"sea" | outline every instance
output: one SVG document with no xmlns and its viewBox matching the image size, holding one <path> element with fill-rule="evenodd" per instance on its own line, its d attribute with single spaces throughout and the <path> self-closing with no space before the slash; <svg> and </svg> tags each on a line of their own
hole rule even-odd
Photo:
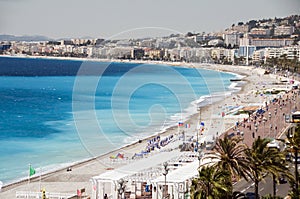
<svg viewBox="0 0 300 199">
<path fill-rule="evenodd" d="M 29 165 L 36 170 L 37 174 L 49 172 L 78 162 L 92 158 L 135 142 L 146 137 L 160 133 L 172 126 L 176 126 L 180 121 L 184 121 L 197 112 L 197 107 L 206 105 L 216 100 L 220 100 L 235 90 L 230 81 L 231 78 L 236 78 L 235 74 L 225 73 L 218 71 L 199 69 L 182 66 L 171 66 L 156 64 L 142 64 L 126 62 L 109 62 L 36 58 L 0 57 L 0 179 L 5 185 L 28 178 Z"/>
</svg>

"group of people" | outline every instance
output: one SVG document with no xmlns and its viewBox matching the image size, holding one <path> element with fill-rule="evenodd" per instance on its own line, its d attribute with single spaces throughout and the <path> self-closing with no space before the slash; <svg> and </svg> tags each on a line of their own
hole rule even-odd
<svg viewBox="0 0 300 199">
<path fill-rule="evenodd" d="M 265 137 L 269 136 L 272 137 L 276 137 L 279 132 L 284 127 L 285 121 L 285 115 L 297 110 L 297 103 L 296 99 L 299 94 L 299 92 L 295 90 L 291 90 L 285 94 L 272 99 L 272 100 L 265 102 L 264 107 L 257 110 L 253 113 L 249 113 L 248 118 L 244 118 L 243 121 L 238 121 L 235 125 L 230 131 L 229 135 L 233 135 L 235 134 L 244 136 L 244 133 L 252 133 L 252 138 L 256 138 L 257 136 L 261 136 Z"/>
</svg>

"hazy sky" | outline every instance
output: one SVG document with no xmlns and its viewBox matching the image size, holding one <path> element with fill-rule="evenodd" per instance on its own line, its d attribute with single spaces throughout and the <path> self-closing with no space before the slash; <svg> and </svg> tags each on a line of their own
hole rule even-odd
<svg viewBox="0 0 300 199">
<path fill-rule="evenodd" d="M 200 32 L 204 32 L 218 31 L 237 23 L 241 21 L 245 22 L 252 19 L 270 18 L 287 16 L 293 14 L 300 14 L 300 0 L 196 0 L 0 0 L 0 34 L 29 35 L 42 35 L 54 38 L 90 36 L 100 38 L 131 38 L 145 36 L 151 36 L 168 35 L 172 33 Z"/>
</svg>

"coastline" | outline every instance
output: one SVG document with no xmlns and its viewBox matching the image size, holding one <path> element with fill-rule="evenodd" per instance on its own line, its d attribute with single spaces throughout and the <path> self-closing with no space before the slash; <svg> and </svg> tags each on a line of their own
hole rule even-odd
<svg viewBox="0 0 300 199">
<path fill-rule="evenodd" d="M 91 158 L 87 158 L 83 159 L 73 162 L 67 162 L 57 166 L 51 167 L 43 172 L 41 173 L 44 175 L 48 175 L 48 173 L 53 173 L 55 172 L 74 165 L 80 164 L 83 162 L 89 161 L 91 159 L 96 159 L 93 157 Z M 171 125 L 170 126 L 170 121 L 164 128 L 160 129 L 159 129 L 150 135 L 142 136 L 142 138 L 146 140 L 149 139 L 153 138 L 155 135 L 159 134 L 163 134 L 167 131 L 176 127 L 175 123 L 171 122 L 173 124 Z M 11 185 L 20 183 L 29 180 L 25 177 L 17 179 L 8 182 L 4 184 L 3 189 Z M 27 56 L 23 56 L 19 57 L 15 56 L 1 56 L 3 57 L 7 57 L 25 59 L 39 58 L 48 59 L 56 59 L 56 57 L 49 57 Z M 132 142 L 128 143 L 128 142 L 119 148 L 109 152 L 106 152 L 99 157 L 106 155 L 108 153 L 116 152 L 117 151 L 137 143 L 137 139 L 135 142 Z M 186 63 L 177 63 L 178 67 L 182 67 L 195 68 L 195 66 L 193 65 L 183 65 Z M 187 111 L 187 114 L 185 114 L 184 120 L 188 120 L 193 115 L 197 113 L 190 113 L 190 111 Z M 157 64 L 161 65 L 170 66 L 169 62 L 156 62 L 152 62 L 148 64 Z M 202 100 L 209 101 L 209 96 L 207 96 Z M 62 58 L 65 60 L 74 60 L 74 58 Z M 76 60 L 85 61 L 86 61 L 86 59 L 82 59 L 80 58 Z M 105 61 L 109 61 L 107 60 L 96 60 L 100 62 Z M 191 104 L 188 108 L 192 108 L 193 111 L 194 109 Z M 110 61 L 116 62 L 119 60 L 112 60 Z M 133 61 L 129 61 L 129 63 L 134 63 Z M 140 64 L 140 61 L 135 62 Z M 206 68 L 206 70 L 212 70 L 207 68 Z M 92 62 L 95 59 L 91 59 Z M 145 64 L 149 62 L 144 62 Z M 198 98 L 195 102 L 199 100 Z"/>
<path fill-rule="evenodd" d="M 71 165 L 72 169 L 72 174 L 74 171 L 79 172 L 86 167 L 90 167 L 94 168 L 95 166 L 100 167 L 95 171 L 84 178 L 83 184 L 89 184 L 88 190 L 91 186 L 89 180 L 89 178 L 95 175 L 99 175 L 101 172 L 105 172 L 107 170 L 106 165 L 100 164 L 96 164 L 103 160 L 109 158 L 109 156 L 114 155 L 118 151 L 124 151 L 127 153 L 140 151 L 140 149 L 143 149 L 145 145 L 145 141 L 157 135 L 153 135 L 143 139 L 141 142 L 138 141 L 127 145 L 115 150 L 99 156 L 94 158 L 88 159 Z M 196 68 L 200 68 L 225 72 L 229 72 L 242 75 L 247 79 L 250 75 L 255 73 L 260 74 L 263 72 L 262 69 L 255 69 L 254 68 L 255 72 L 253 72 L 252 67 L 236 66 L 212 65 L 205 66 L 205 64 L 183 63 L 176 63 L 176 66 L 185 67 Z M 15 195 L 15 191 L 20 190 L 26 190 L 27 179 L 16 182 L 3 186 L 0 195 L 1 196 L 6 193 L 10 196 L 13 194 Z M 201 110 L 201 114 L 203 111 L 203 118 L 207 120 L 212 119 L 212 114 L 220 105 L 224 104 L 226 100 L 231 100 L 231 96 L 226 96 L 226 98 L 211 104 L 206 104 Z M 43 183 L 49 181 L 50 182 L 55 183 L 61 179 L 60 175 L 66 175 L 66 171 L 67 167 L 66 167 L 44 174 L 41 176 Z M 176 125 L 166 129 L 164 132 L 160 132 L 159 135 L 167 136 L 177 131 L 177 127 Z M 188 117 L 186 122 L 192 124 L 190 125 L 195 125 L 198 120 L 198 112 Z M 246 87 L 253 82 L 247 80 L 243 80 L 246 82 L 237 93 L 232 94 L 234 95 L 238 95 L 243 93 L 247 91 Z M 31 179 L 31 187 L 34 184 L 38 184 L 40 176 L 36 176 Z M 166 65 L 173 66 L 172 63 L 164 62 L 144 62 L 150 64 L 162 64 Z M 130 61 L 130 63 L 140 63 L 138 60 L 138 62 Z M 115 169 L 116 168 L 121 165 L 116 165 Z M 68 181 L 65 183 L 69 183 L 72 181 Z M 73 187 L 74 192 L 77 191 Z M 227 126 L 225 124 L 225 131 Z M 90 61 L 96 61 L 95 59 Z M 54 189 L 50 191 L 55 191 Z M 76 188 L 83 187 L 81 186 Z"/>
</svg>

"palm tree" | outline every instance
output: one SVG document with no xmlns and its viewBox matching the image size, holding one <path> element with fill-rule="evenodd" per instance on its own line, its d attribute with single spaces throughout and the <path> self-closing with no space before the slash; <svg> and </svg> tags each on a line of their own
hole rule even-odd
<svg viewBox="0 0 300 199">
<path fill-rule="evenodd" d="M 245 150 L 245 154 L 247 161 L 246 161 L 250 168 L 250 176 L 249 174 L 250 179 L 254 182 L 255 186 L 255 193 L 256 199 L 258 199 L 258 188 L 259 182 L 263 179 L 266 174 L 270 173 L 276 177 L 278 177 L 281 173 L 285 173 L 288 171 L 283 163 L 285 159 L 283 153 L 282 153 L 278 150 L 274 148 L 269 148 L 267 143 L 271 143 L 269 139 L 262 139 L 259 137 L 252 143 L 252 148 L 247 148 L 249 149 Z"/>
<path fill-rule="evenodd" d="M 288 149 L 294 153 L 295 163 L 295 168 L 298 168 L 298 155 L 300 144 L 300 127 L 299 125 L 295 127 L 294 135 L 293 133 L 292 137 L 288 131 L 287 137 L 289 142 L 290 148 L 291 149 Z M 295 193 L 293 194 L 297 196 L 295 197 L 299 197 L 300 193 L 299 192 L 299 176 L 298 169 L 295 169 L 295 179 L 294 184 L 295 184 L 293 192 Z"/>
<path fill-rule="evenodd" d="M 230 189 L 230 185 L 228 183 L 228 178 L 229 174 L 227 171 L 219 169 L 219 168 L 213 165 L 214 166 L 202 166 L 199 170 L 199 177 L 192 180 L 191 191 L 191 199 L 213 199 L 224 198 L 224 197 L 229 190 Z"/>
<path fill-rule="evenodd" d="M 232 181 L 233 177 L 238 178 L 242 177 L 246 179 L 247 181 L 247 175 L 249 168 L 246 162 L 246 160 L 244 154 L 246 147 L 247 146 L 242 143 L 242 139 L 240 136 L 232 137 L 234 138 L 229 138 L 226 133 L 223 139 L 218 139 L 215 146 L 214 151 L 215 155 L 219 161 L 216 163 L 218 168 L 229 172 L 230 191 L 230 195 L 232 195 Z M 210 156 L 207 157 L 211 158 Z"/>
<path fill-rule="evenodd" d="M 283 199 L 283 197 L 276 196 L 272 196 L 269 194 L 270 195 L 263 196 L 262 199 Z"/>
<path fill-rule="evenodd" d="M 246 198 L 245 194 L 239 191 L 235 191 L 234 193 L 233 191 L 232 198 L 233 199 L 245 199 Z"/>
</svg>

